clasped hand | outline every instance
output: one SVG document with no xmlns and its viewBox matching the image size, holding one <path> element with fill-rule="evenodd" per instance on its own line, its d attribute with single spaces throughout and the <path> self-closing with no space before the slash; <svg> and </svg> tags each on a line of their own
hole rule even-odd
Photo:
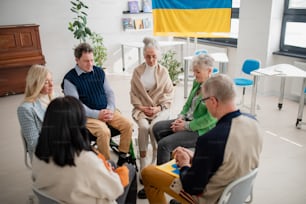
<svg viewBox="0 0 306 204">
<path fill-rule="evenodd" d="M 159 107 L 144 106 L 143 105 L 142 110 L 146 116 L 151 117 L 159 111 Z"/>
<path fill-rule="evenodd" d="M 171 123 L 171 127 L 170 127 L 174 133 L 175 132 L 186 130 L 185 129 L 185 121 L 183 119 L 179 118 L 177 119 L 173 122 Z"/>
<path fill-rule="evenodd" d="M 178 166 L 179 167 L 187 166 L 191 166 L 191 161 L 193 157 L 193 152 L 187 148 L 181 147 L 180 146 L 175 149 L 174 150 L 172 154 L 174 159 L 175 159 L 176 163 Z"/>
<path fill-rule="evenodd" d="M 104 122 L 108 122 L 112 120 L 113 118 L 113 111 L 108 109 L 102 109 L 99 114 L 99 119 Z"/>
</svg>

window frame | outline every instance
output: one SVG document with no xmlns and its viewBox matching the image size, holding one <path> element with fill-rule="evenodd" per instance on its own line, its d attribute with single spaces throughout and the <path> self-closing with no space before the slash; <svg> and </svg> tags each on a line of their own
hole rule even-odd
<svg viewBox="0 0 306 204">
<path fill-rule="evenodd" d="M 303 48 L 291 45 L 286 45 L 285 42 L 286 32 L 286 28 L 287 22 L 301 22 L 306 23 L 306 9 L 297 9 L 289 8 L 289 1 L 291 0 L 285 0 L 284 7 L 283 17 L 282 22 L 281 34 L 280 39 L 279 52 L 275 52 L 278 54 L 283 54 L 289 56 L 297 57 L 302 58 L 306 58 L 306 48 Z"/>
</svg>

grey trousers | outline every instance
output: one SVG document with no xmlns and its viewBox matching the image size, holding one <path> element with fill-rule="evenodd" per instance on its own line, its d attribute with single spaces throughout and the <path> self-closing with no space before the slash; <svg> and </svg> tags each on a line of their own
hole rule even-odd
<svg viewBox="0 0 306 204">
<path fill-rule="evenodd" d="M 174 149 L 179 146 L 181 146 L 187 148 L 194 148 L 199 135 L 197 132 L 189 131 L 185 131 L 173 132 L 171 128 L 170 129 L 171 123 L 175 121 L 173 120 L 163 120 L 165 121 L 160 121 L 155 124 L 152 129 L 156 140 L 158 145 L 157 154 L 157 165 L 159 165 L 167 162 L 171 160 L 171 154 Z"/>
</svg>

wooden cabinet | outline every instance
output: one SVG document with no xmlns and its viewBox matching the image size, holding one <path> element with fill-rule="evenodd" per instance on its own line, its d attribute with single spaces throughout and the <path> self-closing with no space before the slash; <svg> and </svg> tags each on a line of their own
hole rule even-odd
<svg viewBox="0 0 306 204">
<path fill-rule="evenodd" d="M 24 93 L 25 87 L 25 82 L 28 69 L 34 64 L 45 64 L 45 59 L 42 53 L 39 32 L 39 25 L 31 24 L 27 24 L 25 25 L 14 25 L 0 26 L 0 96 L 4 96 L 21 93 Z"/>
</svg>

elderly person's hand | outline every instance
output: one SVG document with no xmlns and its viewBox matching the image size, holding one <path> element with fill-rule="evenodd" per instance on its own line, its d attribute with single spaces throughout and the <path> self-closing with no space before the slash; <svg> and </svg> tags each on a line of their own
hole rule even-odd
<svg viewBox="0 0 306 204">
<path fill-rule="evenodd" d="M 108 122 L 112 120 L 113 118 L 113 111 L 108 109 L 104 109 L 100 110 L 98 117 L 98 119 L 104 122 Z"/>
<path fill-rule="evenodd" d="M 170 128 L 171 128 L 173 132 L 177 132 L 185 130 L 185 123 L 186 121 L 180 118 L 177 119 L 172 123 Z"/>
<path fill-rule="evenodd" d="M 191 162 L 193 154 L 194 153 L 190 150 L 183 147 L 177 147 L 173 152 L 173 156 L 176 161 L 176 163 L 179 167 L 188 166 L 190 167 L 191 166 Z"/>
</svg>

